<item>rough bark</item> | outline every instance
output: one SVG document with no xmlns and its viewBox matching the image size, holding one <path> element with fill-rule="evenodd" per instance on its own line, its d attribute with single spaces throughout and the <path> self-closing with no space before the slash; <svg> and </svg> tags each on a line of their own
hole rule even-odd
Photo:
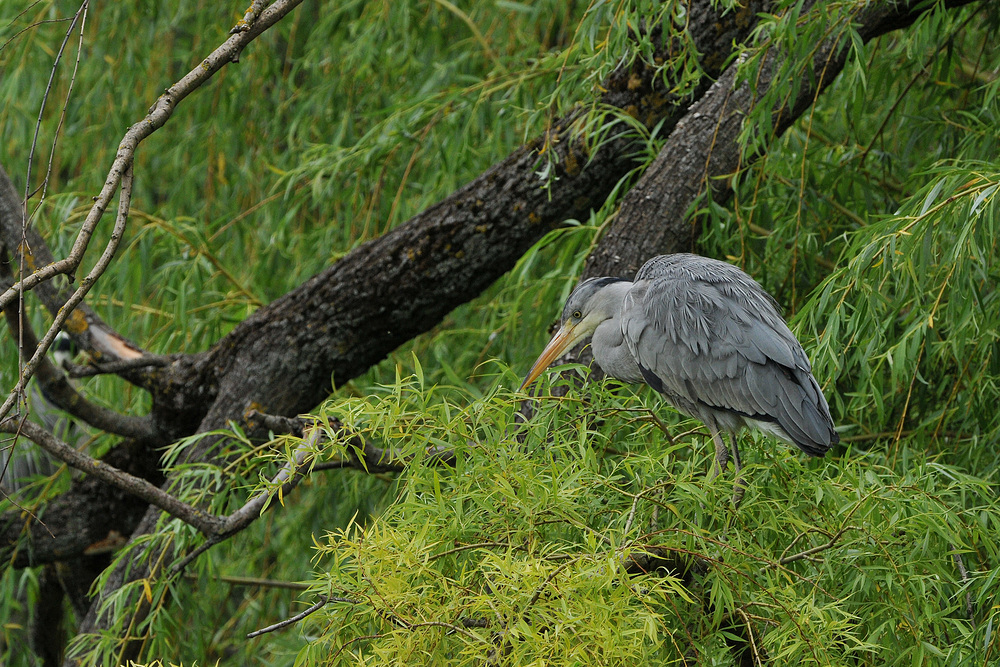
<svg viewBox="0 0 1000 667">
<path fill-rule="evenodd" d="M 732 180 L 726 177 L 735 173 L 741 164 L 740 148 L 736 140 L 744 119 L 772 86 L 775 66 L 780 54 L 769 51 L 752 88 L 748 83 L 734 88 L 738 64 L 731 65 L 707 94 L 696 102 L 682 121 L 677 124 L 657 157 L 623 199 L 619 212 L 606 234 L 587 260 L 582 277 L 604 276 L 633 277 L 645 260 L 655 255 L 694 250 L 701 227 L 687 215 L 692 206 L 710 186 L 712 198 L 717 202 L 727 202 L 732 194 Z M 772 110 L 774 137 L 780 137 L 833 81 L 846 64 L 849 41 L 847 35 L 841 32 L 817 47 L 812 64 L 813 76 L 802 83 L 795 98 Z M 861 10 L 853 20 L 864 43 L 890 31 L 910 26 L 927 8 L 914 2 L 904 3 L 878 3 Z M 947 0 L 944 4 L 949 7 L 963 6 L 976 0 Z M 803 7 L 804 13 L 812 3 L 806 2 Z"/>
<path fill-rule="evenodd" d="M 510 269 L 529 247 L 566 220 L 583 218 L 601 205 L 618 182 L 636 167 L 633 135 L 618 127 L 609 134 L 615 138 L 590 155 L 578 133 L 582 113 L 576 112 L 555 122 L 548 133 L 530 142 L 443 201 L 422 212 L 387 235 L 363 245 L 292 292 L 250 316 L 208 354 L 213 376 L 220 379 L 218 396 L 203 426 L 217 425 L 240 414 L 253 401 L 266 413 L 295 414 L 313 407 L 329 393 L 331 374 L 336 384 L 358 376 L 403 343 L 435 326 L 455 307 L 472 299 Z M 603 84 L 603 102 L 633 114 L 650 127 L 660 122 L 669 131 L 685 113 L 686 101 L 667 92 L 654 67 L 641 61 L 615 71 Z M 692 3 L 689 33 L 701 54 L 707 77 L 717 77 L 736 43 L 746 39 L 756 22 L 756 12 L 765 11 L 769 3 L 754 0 L 741 10 L 720 16 L 705 1 Z M 536 175 L 542 146 L 554 156 L 557 180 L 546 188 Z M 248 397 L 246 388 L 258 384 L 261 376 L 269 378 L 264 391 Z M 677 44 L 661 43 L 658 57 L 668 57 Z M 662 41 L 660 28 L 652 29 L 652 42 Z"/>
<path fill-rule="evenodd" d="M 9 511 L 0 516 L 0 558 L 11 566 L 17 568 L 55 562 L 83 555 L 94 544 L 110 539 L 126 537 L 148 509 L 147 503 L 127 493 L 89 476 L 75 477 L 70 490 L 37 510 L 37 519 L 19 511 Z M 157 484 L 162 483 L 164 478 L 159 468 L 159 451 L 127 441 L 115 448 L 102 459 L 106 463 Z"/>
</svg>

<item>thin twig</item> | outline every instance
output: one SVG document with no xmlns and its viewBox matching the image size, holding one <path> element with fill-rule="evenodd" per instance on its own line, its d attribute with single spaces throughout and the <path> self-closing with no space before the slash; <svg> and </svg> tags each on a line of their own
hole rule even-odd
<svg viewBox="0 0 1000 667">
<path fill-rule="evenodd" d="M 296 615 L 266 627 L 254 631 L 247 634 L 246 638 L 252 638 L 275 631 L 294 624 L 302 620 L 332 602 L 339 602 L 353 604 L 359 604 L 359 602 L 351 599 L 331 596 L 323 596 L 317 602 L 305 610 Z"/>
<path fill-rule="evenodd" d="M 836 533 L 825 543 L 790 556 L 784 557 L 778 560 L 776 564 L 785 565 L 800 560 L 805 559 L 816 554 L 834 547 L 839 539 L 849 530 L 857 530 L 858 526 L 848 525 L 843 527 Z"/>
<path fill-rule="evenodd" d="M 2 44 L 0 44 L 0 52 L 2 52 L 12 41 L 25 32 L 42 25 L 53 23 L 62 23 L 73 20 L 72 16 L 63 18 L 40 20 L 32 23 L 22 28 L 16 32 Z M 35 1 L 25 7 L 10 20 L 6 27 L 9 28 L 13 26 L 15 22 L 28 12 L 34 7 L 42 2 L 42 0 L 33 0 Z"/>
<path fill-rule="evenodd" d="M 70 99 L 74 88 L 83 50 L 83 40 L 85 32 L 89 0 L 85 0 L 78 11 L 77 16 L 82 12 L 82 20 L 80 24 L 79 37 L 77 52 L 60 115 L 53 136 L 45 174 L 41 187 L 41 194 L 35 210 L 40 208 L 45 199 L 54 164 L 57 145 L 66 117 Z"/>
<path fill-rule="evenodd" d="M 132 162 L 130 161 L 125 164 L 121 180 L 121 189 L 118 215 L 108 243 L 103 253 L 89 273 L 80 281 L 80 285 L 55 316 L 52 324 L 36 349 L 34 354 L 22 370 L 18 382 L 0 409 L 0 419 L 6 417 L 15 403 L 18 395 L 23 391 L 36 368 L 67 320 L 111 262 L 123 237 L 130 205 L 133 182 Z M 7 307 L 0 298 L 0 307 Z"/>
<path fill-rule="evenodd" d="M 305 591 L 311 589 L 310 585 L 301 583 L 268 579 L 253 577 L 246 577 L 227 575 L 220 575 L 215 577 L 215 580 L 235 586 L 241 586 Z M 184 578 L 195 580 L 200 580 L 200 575 L 192 573 L 187 573 Z"/>
<path fill-rule="evenodd" d="M 0 308 L 12 302 L 18 295 L 59 274 L 71 274 L 79 266 L 94 231 L 132 162 L 139 144 L 167 122 L 180 102 L 210 79 L 221 69 L 236 58 L 244 47 L 298 6 L 304 0 L 277 0 L 260 12 L 255 21 L 246 30 L 233 35 L 160 96 L 143 119 L 131 126 L 121 141 L 113 163 L 105 182 L 82 226 L 73 247 L 67 257 L 38 268 L 0 295 Z"/>
<path fill-rule="evenodd" d="M 575 560 L 571 560 L 557 567 L 536 589 L 532 597 L 526 604 L 522 612 L 522 614 L 526 613 L 531 606 L 539 599 L 544 590 L 552 580 L 566 568 L 575 562 Z"/>
<path fill-rule="evenodd" d="M 746 628 L 749 641 L 754 662 L 758 667 L 764 664 L 760 655 L 749 618 L 745 611 L 741 607 L 736 607 L 735 611 L 741 617 Z"/>
<path fill-rule="evenodd" d="M 37 145 L 49 93 L 52 89 L 62 56 L 78 21 L 85 13 L 89 4 L 89 0 L 84 0 L 73 17 L 55 57 L 41 102 L 37 119 L 35 125 L 27 159 L 24 202 L 26 205 L 31 196 L 31 173 L 35 149 Z M 28 222 L 28 217 L 25 213 L 22 223 L 22 229 L 26 229 Z"/>
<path fill-rule="evenodd" d="M 632 527 L 641 493 L 634 496 L 630 511 L 625 525 L 623 530 L 623 534 L 627 535 Z"/>
<path fill-rule="evenodd" d="M 172 566 L 171 571 L 171 576 L 181 572 L 193 561 L 202 554 L 206 552 L 212 547 L 220 543 L 226 539 L 216 534 L 208 536 L 206 540 Z"/>
<path fill-rule="evenodd" d="M 439 621 L 427 621 L 411 624 L 407 627 L 411 631 L 421 627 L 443 627 L 481 643 L 487 643 L 487 640 L 464 628 L 450 623 Z M 470 627 L 478 627 L 480 626 L 474 625 Z"/>
<path fill-rule="evenodd" d="M 968 585 L 969 579 L 968 572 L 965 566 L 961 553 L 956 550 L 953 553 L 953 557 L 958 568 L 963 585 Z M 967 618 L 974 623 L 974 609 L 970 591 L 966 589 L 965 602 Z"/>
<path fill-rule="evenodd" d="M 459 552 L 482 548 L 495 547 L 500 548 L 505 547 L 510 548 L 514 546 L 506 542 L 480 542 L 482 543 L 477 543 L 459 546 L 433 555 L 428 558 L 429 561 L 433 561 L 446 556 Z"/>
<path fill-rule="evenodd" d="M 197 529 L 204 534 L 211 535 L 217 533 L 221 522 L 218 518 L 202 511 L 176 498 L 144 479 L 137 477 L 74 449 L 39 426 L 30 421 L 7 418 L 0 422 L 0 431 L 18 436 L 23 435 L 41 447 L 51 455 L 73 467 L 140 498 Z"/>
</svg>

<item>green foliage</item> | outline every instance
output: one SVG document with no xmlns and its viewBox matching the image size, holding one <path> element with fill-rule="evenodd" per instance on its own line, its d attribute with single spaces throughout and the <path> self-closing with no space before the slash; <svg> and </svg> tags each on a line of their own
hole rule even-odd
<svg viewBox="0 0 1000 667">
<path fill-rule="evenodd" d="M 695 213 L 704 226 L 700 252 L 739 262 L 785 304 L 832 406 L 846 445 L 823 460 L 810 459 L 758 435 L 745 441 L 747 497 L 732 511 L 732 474 L 707 480 L 711 447 L 697 425 L 675 416 L 652 392 L 601 385 L 572 386 L 562 399 L 544 393 L 527 424 L 515 417 L 517 377 L 533 358 L 615 203 L 547 237 L 489 292 L 336 393 L 320 412 L 412 463 L 401 476 L 317 471 L 249 529 L 194 561 L 185 577 L 139 583 L 106 601 L 111 614 L 144 598 L 155 610 L 132 634 L 147 637 L 146 656 L 200 664 L 482 663 L 492 658 L 512 664 L 730 664 L 741 649 L 774 664 L 988 664 L 997 658 L 998 513 L 996 491 L 1000 357 L 998 345 L 998 19 L 995 5 L 933 10 L 913 27 L 864 45 L 844 27 L 849 66 L 796 125 L 775 141 L 768 110 L 750 115 L 745 131 L 748 163 L 735 177 L 735 204 L 705 201 Z M 260 304 L 279 296 L 344 253 L 442 198 L 591 94 L 611 68 L 652 48 L 629 37 L 644 16 L 664 16 L 682 28 L 685 2 L 535 3 L 354 2 L 304 5 L 192 98 L 138 151 L 135 211 L 120 260 L 97 286 L 92 304 L 117 328 L 155 352 L 203 350 Z M 242 7 L 137 1 L 92 6 L 80 66 L 46 195 L 34 218 L 59 256 L 65 254 L 126 126 L 141 118 L 157 94 L 220 42 Z M 29 24 L 65 15 L 61 3 L 0 3 L 0 130 L 4 163 L 21 189 L 38 108 L 65 23 Z M 178 465 L 192 438 L 164 452 L 179 477 L 173 492 L 224 514 L 261 489 L 297 443 L 289 439 L 254 446 L 235 431 L 222 444 L 236 454 L 229 468 Z M 826 3 L 830 21 L 803 22 L 791 2 L 757 33 L 787 50 L 788 84 L 772 92 L 784 100 L 810 71 L 802 63 L 835 19 L 866 3 Z M 1 662 L 18 666 L 39 573 L 6 569 L 0 578 Z M 32 168 L 32 187 L 41 183 L 70 75 L 64 62 L 51 91 Z M 87 382 L 87 395 L 115 409 L 142 412 L 146 398 L 113 379 Z M 338 598 L 296 626 L 246 641 L 245 633 L 294 615 L 324 595 Z M 119 647 L 111 634 L 78 642 L 72 650 L 98 664 L 115 664 Z M 189 528 L 165 519 L 157 545 L 185 549 L 201 543 Z M 20 498 L 29 511 L 71 483 L 65 470 Z M 693 52 L 661 64 L 689 89 L 700 75 Z M 625 568 L 653 548 L 667 567 L 636 573 Z M 437 466 L 427 454 L 433 446 L 456 451 L 455 466 Z M 349 454 L 339 439 L 317 453 L 317 464 Z M 1 378 L 10 387 L 16 363 L 5 350 Z M 752 82 L 757 52 L 749 51 L 744 74 Z M 595 109 L 591 128 L 600 129 L 607 110 Z M 301 595 L 275 585 L 303 581 Z M 765 159 L 749 162 L 762 145 L 770 146 Z"/>
<path fill-rule="evenodd" d="M 536 415 L 525 425 L 515 418 L 516 396 L 504 389 L 513 378 L 501 373 L 484 397 L 425 385 L 417 374 L 362 398 L 330 401 L 319 414 L 341 419 L 354 435 L 380 443 L 412 461 L 392 503 L 380 515 L 316 537 L 317 576 L 308 599 L 329 595 L 335 600 L 309 618 L 302 631 L 310 638 L 296 664 L 477 664 L 501 654 L 513 664 L 726 664 L 729 638 L 753 633 L 754 650 L 780 664 L 909 664 L 935 658 L 956 665 L 986 656 L 991 632 L 966 618 L 966 604 L 992 617 L 989 601 L 997 594 L 996 576 L 972 564 L 996 556 L 998 514 L 991 483 L 904 445 L 895 469 L 882 456 L 853 451 L 838 461 L 807 460 L 760 437 L 749 451 L 749 490 L 738 511 L 731 510 L 732 476 L 706 480 L 713 450 L 702 437 L 669 439 L 651 417 L 658 401 L 609 386 L 586 386 L 586 402 L 574 389 L 566 398 L 542 397 Z M 629 559 L 652 547 L 668 554 L 669 569 L 627 573 Z M 446 447 L 458 455 L 454 467 L 435 466 L 427 451 Z M 687 425 L 660 412 L 676 435 Z M 343 439 L 323 457 L 344 457 Z"/>
</svg>

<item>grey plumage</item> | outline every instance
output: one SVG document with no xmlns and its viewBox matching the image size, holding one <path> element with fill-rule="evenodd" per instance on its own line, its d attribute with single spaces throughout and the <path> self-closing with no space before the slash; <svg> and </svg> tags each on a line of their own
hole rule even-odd
<svg viewBox="0 0 1000 667">
<path fill-rule="evenodd" d="M 681 412 L 704 421 L 715 442 L 719 473 L 729 458 L 719 432 L 730 432 L 734 465 L 740 466 L 735 434 L 744 427 L 755 427 L 814 456 L 822 456 L 838 439 L 828 406 L 802 348 L 779 313 L 777 304 L 750 276 L 731 264 L 689 254 L 655 256 L 640 269 L 633 282 L 611 278 L 596 278 L 583 281 L 570 296 L 562 314 L 561 327 L 530 372 L 524 386 L 540 374 L 560 353 L 590 335 L 595 360 L 608 375 L 629 382 L 647 382 Z"/>
</svg>

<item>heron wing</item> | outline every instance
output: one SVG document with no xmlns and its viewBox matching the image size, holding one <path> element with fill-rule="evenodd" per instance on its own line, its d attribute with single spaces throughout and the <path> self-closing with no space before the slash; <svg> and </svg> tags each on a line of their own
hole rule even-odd
<svg viewBox="0 0 1000 667">
<path fill-rule="evenodd" d="M 668 255 L 652 259 L 638 272 L 635 282 L 623 304 L 621 321 L 624 338 L 649 384 L 666 395 L 680 410 L 727 430 L 758 422 L 775 425 L 773 431 L 786 436 L 788 440 L 810 454 L 823 454 L 836 439 L 826 400 L 812 375 L 808 358 L 780 315 L 773 299 L 750 277 L 731 264 L 692 255 Z"/>
</svg>

